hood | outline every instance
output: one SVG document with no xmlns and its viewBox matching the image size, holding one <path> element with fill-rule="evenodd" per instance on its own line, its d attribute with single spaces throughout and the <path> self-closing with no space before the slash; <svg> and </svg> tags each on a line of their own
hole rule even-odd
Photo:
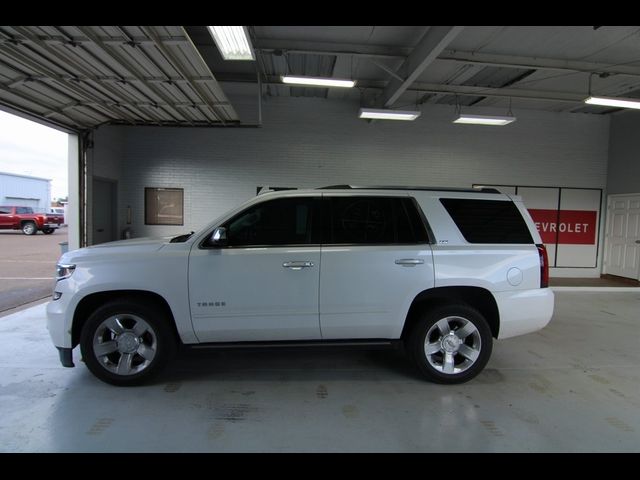
<svg viewBox="0 0 640 480">
<path fill-rule="evenodd" d="M 158 251 L 169 242 L 172 237 L 149 237 L 132 239 L 109 242 L 70 251 L 64 254 L 60 258 L 59 263 L 74 263 L 79 260 L 90 260 L 118 255 L 122 256 L 127 254 L 136 255 Z"/>
</svg>

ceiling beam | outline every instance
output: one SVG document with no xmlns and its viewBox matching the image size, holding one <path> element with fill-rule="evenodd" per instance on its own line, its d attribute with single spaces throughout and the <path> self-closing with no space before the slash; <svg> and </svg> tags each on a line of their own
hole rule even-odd
<svg viewBox="0 0 640 480">
<path fill-rule="evenodd" d="M 495 54 L 478 53 L 445 49 L 436 59 L 476 65 L 510 68 L 590 73 L 595 72 L 600 73 L 604 72 L 619 75 L 640 76 L 640 62 L 636 65 L 621 65 L 561 59 Z M 389 59 L 396 59 L 405 58 L 409 53 L 410 49 L 399 47 L 394 47 L 377 45 L 343 44 L 324 42 L 305 42 L 261 39 L 257 41 L 256 51 L 263 53 L 272 53 L 277 50 L 300 54 L 329 55 Z"/>
<path fill-rule="evenodd" d="M 391 107 L 400 97 L 416 80 L 420 75 L 438 56 L 451 41 L 465 28 L 461 26 L 431 26 L 414 49 L 405 60 L 396 73 L 402 75 L 404 72 L 404 82 L 393 76 L 378 101 L 379 105 L 385 107 Z"/>
<path fill-rule="evenodd" d="M 459 85 L 447 85 L 424 83 L 414 83 L 411 90 L 438 94 L 442 93 L 452 95 L 494 97 L 548 101 L 559 102 L 582 103 L 586 95 L 567 92 L 550 91 L 540 90 L 527 90 L 516 88 L 493 88 Z"/>
<path fill-rule="evenodd" d="M 496 54 L 478 53 L 449 50 L 445 50 L 438 58 L 440 60 L 446 60 L 477 65 L 510 68 L 545 70 L 572 72 L 593 73 L 606 73 L 620 75 L 640 76 L 640 62 L 635 62 L 639 65 L 620 65 L 559 59 Z"/>
<path fill-rule="evenodd" d="M 374 45 L 324 42 L 268 39 L 255 39 L 254 44 L 254 50 L 260 53 L 273 53 L 277 51 L 291 53 L 323 55 L 353 56 L 386 58 L 389 59 L 403 58 L 411 53 L 411 48 Z"/>
</svg>

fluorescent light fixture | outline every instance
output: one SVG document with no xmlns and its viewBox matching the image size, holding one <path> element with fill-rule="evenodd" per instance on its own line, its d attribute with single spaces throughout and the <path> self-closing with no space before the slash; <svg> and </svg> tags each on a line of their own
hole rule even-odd
<svg viewBox="0 0 640 480">
<path fill-rule="evenodd" d="M 407 111 L 383 109 L 360 108 L 359 113 L 359 118 L 370 119 L 402 120 L 407 121 L 413 121 L 421 115 L 421 111 Z"/>
<path fill-rule="evenodd" d="M 207 26 L 220 52 L 225 60 L 255 60 L 255 56 L 250 41 L 246 27 L 242 26 Z"/>
<path fill-rule="evenodd" d="M 332 87 L 338 87 L 349 88 L 354 87 L 356 82 L 352 80 L 339 79 L 315 77 L 297 76 L 282 76 L 281 78 L 283 83 L 311 86 Z"/>
<path fill-rule="evenodd" d="M 607 97 L 591 96 L 584 100 L 585 103 L 590 104 L 596 105 L 618 107 L 625 108 L 640 109 L 640 99 L 631 99 L 615 97 Z"/>
<path fill-rule="evenodd" d="M 517 117 L 511 116 L 498 116 L 480 115 L 464 114 L 460 114 L 459 118 L 455 119 L 453 123 L 468 124 L 490 125 L 497 126 L 501 126 L 506 125 L 515 121 Z"/>
</svg>

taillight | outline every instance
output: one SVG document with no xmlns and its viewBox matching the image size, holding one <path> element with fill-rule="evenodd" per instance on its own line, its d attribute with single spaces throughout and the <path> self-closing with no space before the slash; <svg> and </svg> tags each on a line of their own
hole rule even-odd
<svg viewBox="0 0 640 480">
<path fill-rule="evenodd" d="M 540 288 L 547 288 L 549 284 L 549 271 L 548 256 L 547 251 L 545 245 L 541 244 L 537 244 L 540 262 Z"/>
</svg>

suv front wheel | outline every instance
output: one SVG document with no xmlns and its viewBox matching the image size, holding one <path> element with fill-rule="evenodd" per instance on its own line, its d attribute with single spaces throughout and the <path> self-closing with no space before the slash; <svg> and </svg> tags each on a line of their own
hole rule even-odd
<svg viewBox="0 0 640 480">
<path fill-rule="evenodd" d="M 108 383 L 121 386 L 138 385 L 147 381 L 161 371 L 176 350 L 176 342 L 169 326 L 169 320 L 162 310 L 151 305 L 142 305 L 132 300 L 116 300 L 105 304 L 94 312 L 87 321 L 82 330 L 80 342 L 82 357 L 90 371 L 100 379 Z"/>
<path fill-rule="evenodd" d="M 408 338 L 407 350 L 421 373 L 430 380 L 437 383 L 448 384 L 463 383 L 470 380 L 480 373 L 488 361 L 492 350 L 492 337 L 490 329 L 485 319 L 477 310 L 465 305 L 451 305 L 439 307 L 424 313 L 414 326 Z"/>
</svg>

